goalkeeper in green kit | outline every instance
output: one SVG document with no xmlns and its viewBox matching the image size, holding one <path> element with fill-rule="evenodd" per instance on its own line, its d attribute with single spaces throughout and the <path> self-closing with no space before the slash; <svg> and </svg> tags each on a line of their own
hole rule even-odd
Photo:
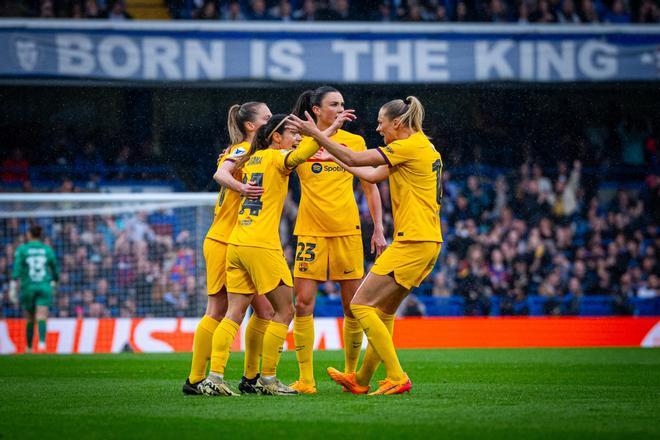
<svg viewBox="0 0 660 440">
<path fill-rule="evenodd" d="M 49 246 L 41 242 L 42 236 L 42 226 L 34 225 L 29 228 L 28 242 L 16 248 L 14 259 L 12 279 L 9 292 L 11 300 L 15 303 L 20 299 L 20 307 L 25 311 L 26 323 L 27 351 L 31 353 L 35 322 L 37 323 L 39 337 L 38 352 L 46 351 L 46 323 L 49 307 L 52 303 L 54 290 L 59 279 L 59 267 L 53 249 Z M 17 293 L 20 287 L 20 298 Z"/>
</svg>

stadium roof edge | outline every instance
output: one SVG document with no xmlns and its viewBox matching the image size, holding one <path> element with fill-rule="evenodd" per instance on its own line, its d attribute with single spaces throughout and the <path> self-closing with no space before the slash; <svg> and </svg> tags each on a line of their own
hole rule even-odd
<svg viewBox="0 0 660 440">
<path fill-rule="evenodd" d="M 179 31 L 184 32 L 197 31 L 278 32 L 303 33 L 307 32 L 328 33 L 344 32 L 350 34 L 377 33 L 385 31 L 396 34 L 413 33 L 458 33 L 517 34 L 613 34 L 660 34 L 660 25 L 598 25 L 576 26 L 501 24 L 425 24 L 401 23 L 344 22 L 340 23 L 322 22 L 315 22 L 311 25 L 306 23 L 280 23 L 248 22 L 227 23 L 223 22 L 174 21 L 152 20 L 147 21 L 135 20 L 128 22 L 59 19 L 55 20 L 29 19 L 1 19 L 0 29 L 52 29 L 75 30 L 102 30 Z"/>
</svg>

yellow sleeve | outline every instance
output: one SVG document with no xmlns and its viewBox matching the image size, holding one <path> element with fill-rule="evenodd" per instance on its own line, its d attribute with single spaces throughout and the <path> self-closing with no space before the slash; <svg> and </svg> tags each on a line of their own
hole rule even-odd
<svg viewBox="0 0 660 440">
<path fill-rule="evenodd" d="M 406 162 L 412 159 L 414 155 L 410 147 L 403 143 L 396 141 L 382 147 L 378 147 L 377 150 L 382 155 L 389 166 L 393 167 Z"/>
<path fill-rule="evenodd" d="M 355 151 L 359 152 L 368 150 L 364 139 L 360 136 L 355 144 Z"/>
<path fill-rule="evenodd" d="M 298 148 L 294 150 L 288 152 L 284 159 L 284 165 L 288 171 L 292 170 L 299 165 L 303 163 L 312 156 L 318 151 L 320 147 L 316 141 L 312 140 L 311 142 L 299 144 Z"/>
</svg>

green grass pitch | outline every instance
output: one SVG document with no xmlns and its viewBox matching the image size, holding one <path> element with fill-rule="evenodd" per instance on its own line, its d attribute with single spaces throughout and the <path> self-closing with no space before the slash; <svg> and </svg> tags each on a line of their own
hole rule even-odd
<svg viewBox="0 0 660 440">
<path fill-rule="evenodd" d="M 400 350 L 401 361 L 414 383 L 411 395 L 367 397 L 342 393 L 325 375 L 325 366 L 342 366 L 342 352 L 322 352 L 314 354 L 319 395 L 286 397 L 244 396 L 236 398 L 184 397 L 180 390 L 189 368 L 189 354 L 155 355 L 140 354 L 59 356 L 37 355 L 0 357 L 0 439 L 47 438 L 174 438 L 220 439 L 231 438 L 379 439 L 387 437 L 469 439 L 568 438 L 660 438 L 660 349 L 587 349 L 449 350 Z M 294 380 L 297 369 L 293 352 L 285 352 L 280 365 L 279 376 L 286 381 Z M 235 388 L 242 369 L 242 354 L 233 353 L 226 375 Z"/>
</svg>

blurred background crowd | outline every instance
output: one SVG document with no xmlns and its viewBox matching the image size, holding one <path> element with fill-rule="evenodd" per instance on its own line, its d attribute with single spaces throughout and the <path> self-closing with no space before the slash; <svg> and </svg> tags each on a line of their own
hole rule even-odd
<svg viewBox="0 0 660 440">
<path fill-rule="evenodd" d="M 597 168 L 592 161 L 587 168 L 578 157 L 546 163 L 529 157 L 515 167 L 447 167 L 443 174 L 444 195 L 441 212 L 445 242 L 435 270 L 403 304 L 401 315 L 523 315 L 644 314 L 644 305 L 660 299 L 659 269 L 658 265 L 660 202 L 657 156 L 658 127 L 647 127 L 644 136 L 629 136 L 622 122 L 620 129 L 603 134 L 605 145 L 626 144 L 615 150 L 623 156 L 610 159 L 621 164 L 630 154 L 640 160 L 634 169 L 647 171 L 644 181 L 610 181 L 605 168 Z M 48 243 L 52 245 L 61 261 L 62 275 L 53 315 L 62 317 L 149 316 L 198 316 L 205 304 L 205 280 L 199 248 L 211 215 L 208 207 L 204 224 L 198 224 L 195 208 L 180 208 L 123 214 L 31 219 L 0 219 L 0 286 L 3 316 L 17 316 L 18 310 L 8 302 L 6 293 L 15 247 L 21 243 L 31 220 L 44 225 Z M 133 179 L 154 179 L 147 166 L 163 162 L 147 142 L 134 150 L 128 147 L 116 151 L 117 157 L 103 157 L 88 140 L 68 156 L 55 152 L 54 160 L 71 171 L 60 184 L 49 188 L 55 192 L 94 191 L 99 179 L 122 179 L 122 172 L 134 174 Z M 18 148 L 2 164 L 2 182 L 15 190 L 30 190 L 30 164 Z M 292 262 L 295 239 L 292 235 L 300 192 L 298 181 L 294 176 L 285 206 L 280 232 L 287 261 Z M 318 315 L 340 314 L 338 285 L 329 281 L 321 286 Z M 355 186 L 355 195 L 361 212 L 367 269 L 375 257 L 369 253 L 371 218 L 360 185 Z M 385 235 L 391 238 L 393 229 L 388 183 L 379 184 L 384 210 Z M 451 147 L 435 141 L 441 153 L 450 156 Z M 588 152 L 598 151 L 587 138 Z"/>
<path fill-rule="evenodd" d="M 1 15 L 49 18 L 76 18 L 122 20 L 134 18 L 152 18 L 147 16 L 141 16 L 145 4 L 151 4 L 154 10 L 163 9 L 164 14 L 158 18 L 192 19 L 234 21 L 254 20 L 279 22 L 298 21 L 313 21 L 428 22 L 531 23 L 560 23 L 564 24 L 601 23 L 623 24 L 630 23 L 660 23 L 660 5 L 658 0 L 359 0 L 157 0 L 150 2 L 131 0 L 3 0 L 0 4 Z"/>
</svg>

